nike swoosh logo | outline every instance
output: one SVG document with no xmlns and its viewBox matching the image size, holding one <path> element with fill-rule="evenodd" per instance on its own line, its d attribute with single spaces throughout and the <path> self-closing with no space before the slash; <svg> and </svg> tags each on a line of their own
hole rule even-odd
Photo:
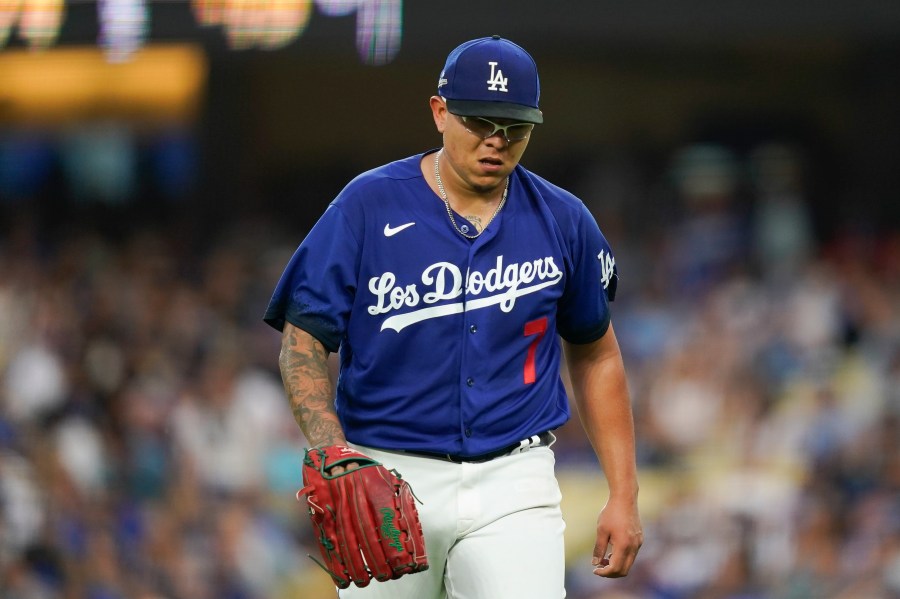
<svg viewBox="0 0 900 599">
<path fill-rule="evenodd" d="M 415 225 L 415 222 L 410 222 L 393 228 L 388 224 L 386 224 L 384 230 L 384 234 L 386 237 L 390 237 L 409 227 Z"/>
</svg>

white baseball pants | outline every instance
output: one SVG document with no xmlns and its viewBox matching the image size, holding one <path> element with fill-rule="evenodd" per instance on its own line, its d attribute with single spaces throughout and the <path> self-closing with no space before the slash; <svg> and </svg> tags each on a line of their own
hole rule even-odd
<svg viewBox="0 0 900 599">
<path fill-rule="evenodd" d="M 353 586 L 339 592 L 340 599 L 552 599 L 565 597 L 564 523 L 560 508 L 561 493 L 554 473 L 555 457 L 550 447 L 542 446 L 482 463 L 457 463 L 394 452 L 381 451 L 363 446 L 355 446 L 358 450 L 400 472 L 422 503 L 418 506 L 428 552 L 429 570 L 384 582 L 373 580 L 364 589 Z"/>
</svg>

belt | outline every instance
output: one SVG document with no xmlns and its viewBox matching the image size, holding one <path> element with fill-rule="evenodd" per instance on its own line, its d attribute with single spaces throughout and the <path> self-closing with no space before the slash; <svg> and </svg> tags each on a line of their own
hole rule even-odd
<svg viewBox="0 0 900 599">
<path fill-rule="evenodd" d="M 500 457 L 524 452 L 533 447 L 549 446 L 553 440 L 553 436 L 551 432 L 548 431 L 529 437 L 509 446 L 493 451 L 473 456 L 465 456 L 433 452 L 406 450 L 402 452 L 406 454 L 451 462 L 460 464 L 463 463 L 483 463 L 494 459 Z"/>
</svg>

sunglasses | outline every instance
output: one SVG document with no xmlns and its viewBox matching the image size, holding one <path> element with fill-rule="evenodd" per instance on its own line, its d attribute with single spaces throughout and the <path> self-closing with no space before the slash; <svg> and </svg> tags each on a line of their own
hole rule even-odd
<svg viewBox="0 0 900 599">
<path fill-rule="evenodd" d="M 458 116 L 467 131 L 483 139 L 486 139 L 495 135 L 500 132 L 507 142 L 521 141 L 527 139 L 534 127 L 534 123 L 516 123 L 505 125 L 498 124 L 488 119 L 480 117 Z"/>
</svg>

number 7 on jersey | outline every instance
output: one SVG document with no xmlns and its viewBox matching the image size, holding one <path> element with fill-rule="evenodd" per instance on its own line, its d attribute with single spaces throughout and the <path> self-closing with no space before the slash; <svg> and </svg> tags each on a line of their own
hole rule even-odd
<svg viewBox="0 0 900 599">
<path fill-rule="evenodd" d="M 527 322 L 524 327 L 524 337 L 535 336 L 529 345 L 527 352 L 524 368 L 524 384 L 533 384 L 536 380 L 536 366 L 535 366 L 537 346 L 546 333 L 547 329 L 547 316 Z"/>
</svg>

